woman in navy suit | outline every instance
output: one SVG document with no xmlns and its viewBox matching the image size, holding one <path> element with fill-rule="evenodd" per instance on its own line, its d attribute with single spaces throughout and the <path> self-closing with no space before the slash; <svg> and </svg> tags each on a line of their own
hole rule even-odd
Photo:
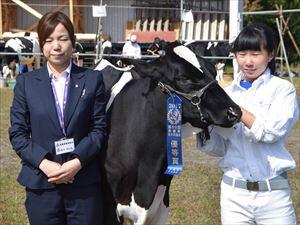
<svg viewBox="0 0 300 225">
<path fill-rule="evenodd" d="M 100 187 L 100 154 L 106 134 L 105 102 L 104 95 L 104 85 L 101 72 L 79 67 L 72 63 L 72 55 L 75 44 L 74 28 L 69 18 L 61 12 L 51 12 L 44 15 L 40 20 L 38 26 L 38 33 L 40 45 L 47 62 L 41 69 L 19 75 L 14 92 L 14 98 L 11 109 L 11 126 L 9 130 L 10 139 L 14 149 L 22 161 L 22 167 L 18 179 L 19 183 L 26 187 L 26 200 L 25 204 L 30 224 L 35 225 L 71 225 L 76 224 L 85 225 L 100 225 L 102 217 L 102 199 Z"/>
</svg>

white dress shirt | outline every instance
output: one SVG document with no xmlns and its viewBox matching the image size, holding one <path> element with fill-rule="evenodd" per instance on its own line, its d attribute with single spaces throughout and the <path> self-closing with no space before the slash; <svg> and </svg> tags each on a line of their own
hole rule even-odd
<svg viewBox="0 0 300 225">
<path fill-rule="evenodd" d="M 50 78 L 52 79 L 57 96 L 59 104 L 62 114 L 63 117 L 64 115 L 63 102 L 65 87 L 66 81 L 68 76 L 70 76 L 70 74 L 72 63 L 70 62 L 69 66 L 62 72 L 60 77 L 58 78 L 56 77 L 49 66 L 48 61 L 47 63 L 47 67 L 49 75 Z"/>
<path fill-rule="evenodd" d="M 204 147 L 200 147 L 200 150 L 205 152 L 211 155 L 223 157 L 219 165 L 226 175 L 234 178 L 255 181 L 270 179 L 284 172 L 295 168 L 296 164 L 292 157 L 284 145 L 288 135 L 296 123 L 299 118 L 299 110 L 297 100 L 296 90 L 290 82 L 274 76 L 270 74 L 269 68 L 260 77 L 253 82 L 252 86 L 247 90 L 239 85 L 242 76 L 241 72 L 230 86 L 226 88 L 226 91 L 233 101 L 250 112 L 255 116 L 255 120 L 250 130 L 241 121 L 232 128 L 226 128 L 214 127 L 211 133 L 211 138 Z"/>
</svg>

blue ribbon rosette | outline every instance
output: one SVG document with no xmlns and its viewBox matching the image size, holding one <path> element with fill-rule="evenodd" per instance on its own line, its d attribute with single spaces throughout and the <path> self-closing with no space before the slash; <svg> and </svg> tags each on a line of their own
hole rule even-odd
<svg viewBox="0 0 300 225">
<path fill-rule="evenodd" d="M 167 99 L 167 119 L 166 123 L 167 135 L 167 152 L 168 166 L 165 172 L 165 174 L 172 175 L 178 175 L 181 173 L 182 169 L 182 149 L 181 139 L 182 117 L 182 102 L 180 98 L 175 94 L 171 94 L 173 95 Z"/>
</svg>

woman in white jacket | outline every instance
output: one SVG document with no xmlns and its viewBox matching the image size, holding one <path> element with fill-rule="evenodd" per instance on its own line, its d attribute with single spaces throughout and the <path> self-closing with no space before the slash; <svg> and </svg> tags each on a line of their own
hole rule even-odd
<svg viewBox="0 0 300 225">
<path fill-rule="evenodd" d="M 240 71 L 237 77 L 226 90 L 229 95 L 243 110 L 241 121 L 232 128 L 222 128 L 212 127 L 211 137 L 204 146 L 200 146 L 201 140 L 200 136 L 197 137 L 199 149 L 211 155 L 223 157 L 220 166 L 224 173 L 221 185 L 221 219 L 223 225 L 246 224 L 274 224 L 287 225 L 296 224 L 296 218 L 291 198 L 291 193 L 286 172 L 296 168 L 296 163 L 284 145 L 286 139 L 299 117 L 299 111 L 295 87 L 289 82 L 272 75 L 275 68 L 275 50 L 276 46 L 275 35 L 270 27 L 263 24 L 257 24 L 245 27 L 238 36 L 234 43 L 234 51 Z"/>
<path fill-rule="evenodd" d="M 139 44 L 137 42 L 137 36 L 135 35 L 131 35 L 130 38 L 130 40 L 125 43 L 122 50 L 122 55 L 132 58 L 136 59 L 140 59 L 141 57 L 141 48 Z"/>
</svg>

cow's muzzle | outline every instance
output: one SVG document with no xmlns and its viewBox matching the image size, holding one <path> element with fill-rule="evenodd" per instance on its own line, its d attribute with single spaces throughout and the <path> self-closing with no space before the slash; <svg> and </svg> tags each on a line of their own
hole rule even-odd
<svg viewBox="0 0 300 225">
<path fill-rule="evenodd" d="M 239 114 L 231 107 L 227 110 L 227 117 L 228 121 L 233 122 L 238 122 L 240 118 Z"/>
</svg>

